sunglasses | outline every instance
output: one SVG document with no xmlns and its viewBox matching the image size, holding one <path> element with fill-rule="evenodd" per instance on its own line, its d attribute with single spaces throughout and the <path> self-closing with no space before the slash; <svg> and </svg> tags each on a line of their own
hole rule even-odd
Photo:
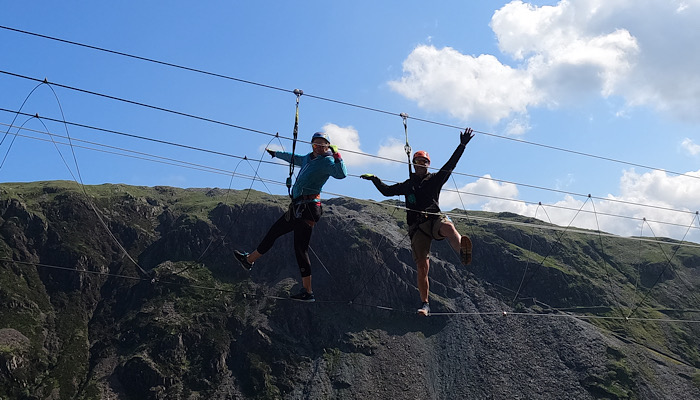
<svg viewBox="0 0 700 400">
<path fill-rule="evenodd" d="M 426 159 L 422 158 L 418 158 L 413 161 L 414 164 L 423 165 L 430 165 L 430 161 Z"/>
<path fill-rule="evenodd" d="M 327 147 L 330 145 L 326 143 L 312 143 L 310 144 L 314 147 Z"/>
</svg>

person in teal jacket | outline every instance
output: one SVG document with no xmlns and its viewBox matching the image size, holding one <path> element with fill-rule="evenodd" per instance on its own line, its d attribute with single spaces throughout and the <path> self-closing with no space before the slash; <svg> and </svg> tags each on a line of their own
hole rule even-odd
<svg viewBox="0 0 700 400">
<path fill-rule="evenodd" d="M 257 259 L 270 250 L 277 238 L 290 232 L 294 232 L 294 249 L 296 258 L 301 274 L 303 287 L 300 293 L 292 296 L 291 299 L 310 302 L 315 300 L 312 289 L 311 276 L 311 266 L 308 251 L 311 236 L 314 225 L 320 219 L 322 212 L 320 196 L 323 186 L 331 176 L 337 179 L 344 179 L 347 175 L 347 170 L 340 154 L 337 150 L 337 146 L 331 145 L 328 135 L 322 132 L 317 132 L 311 137 L 312 152 L 305 155 L 301 155 L 265 149 L 272 157 L 276 157 L 301 167 L 292 189 L 292 201 L 289 208 L 271 227 L 256 249 L 251 253 L 235 250 L 234 254 L 236 258 L 246 270 L 251 270 Z"/>
</svg>

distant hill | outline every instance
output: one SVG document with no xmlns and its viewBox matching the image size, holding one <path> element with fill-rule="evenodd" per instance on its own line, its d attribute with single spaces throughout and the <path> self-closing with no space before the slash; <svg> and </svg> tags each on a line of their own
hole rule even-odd
<svg viewBox="0 0 700 400">
<path fill-rule="evenodd" d="M 446 242 L 434 242 L 431 260 L 431 318 L 415 316 L 419 302 L 404 213 L 392 200 L 380 204 L 339 198 L 324 201 L 324 212 L 311 241 L 315 304 L 288 301 L 289 293 L 298 289 L 299 273 L 292 252 L 292 235 L 281 238 L 248 274 L 232 258 L 234 248 L 251 250 L 289 203 L 287 198 L 258 192 L 109 185 L 80 187 L 73 182 L 0 183 L 0 399 L 518 399 L 700 399 L 700 249 L 669 240 L 664 243 L 552 229 L 548 223 L 512 214 L 467 213 L 468 218 L 453 218 L 461 232 L 470 235 L 474 243 L 473 265 L 462 266 Z"/>
</svg>

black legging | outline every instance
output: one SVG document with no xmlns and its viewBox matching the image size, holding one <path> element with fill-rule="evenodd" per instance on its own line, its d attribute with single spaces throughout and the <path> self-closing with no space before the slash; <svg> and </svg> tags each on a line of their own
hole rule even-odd
<svg viewBox="0 0 700 400">
<path fill-rule="evenodd" d="M 309 244 L 313 228 L 307 221 L 317 222 L 320 219 L 322 212 L 321 204 L 317 202 L 312 202 L 294 205 L 273 224 L 257 248 L 258 253 L 264 254 L 271 249 L 276 239 L 283 235 L 293 231 L 294 233 L 294 249 L 296 258 L 302 277 L 306 277 L 311 275 L 311 265 L 308 253 Z"/>
</svg>

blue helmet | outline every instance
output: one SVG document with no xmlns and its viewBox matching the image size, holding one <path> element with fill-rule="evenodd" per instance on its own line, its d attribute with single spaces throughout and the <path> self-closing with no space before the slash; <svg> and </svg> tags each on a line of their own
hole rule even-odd
<svg viewBox="0 0 700 400">
<path fill-rule="evenodd" d="M 317 138 L 321 138 L 325 140 L 330 144 L 331 143 L 328 134 L 327 134 L 323 132 L 317 132 L 313 134 L 311 141 L 312 141 Z"/>
</svg>

